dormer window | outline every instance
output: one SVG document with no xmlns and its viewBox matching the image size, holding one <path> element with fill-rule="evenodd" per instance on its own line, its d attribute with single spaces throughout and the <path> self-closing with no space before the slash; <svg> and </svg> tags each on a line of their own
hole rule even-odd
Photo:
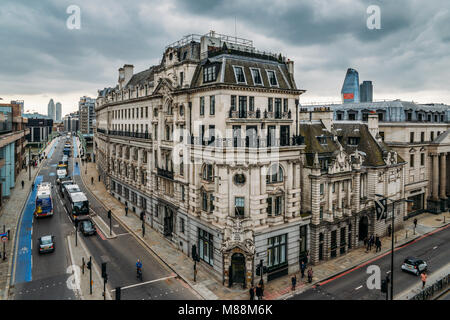
<svg viewBox="0 0 450 320">
<path fill-rule="evenodd" d="M 260 70 L 258 69 L 251 68 L 251 72 L 253 79 L 254 85 L 263 85 L 262 79 L 261 77 Z"/>
<path fill-rule="evenodd" d="M 234 68 L 235 78 L 237 83 L 242 83 L 246 84 L 246 81 L 243 69 L 244 68 L 237 66 L 232 67 Z"/>
<path fill-rule="evenodd" d="M 320 136 L 318 137 L 317 138 L 318 142 L 322 145 L 327 145 L 327 140 L 325 136 Z"/>
<path fill-rule="evenodd" d="M 359 137 L 349 137 L 348 140 L 348 145 L 357 146 L 359 143 Z"/>
<path fill-rule="evenodd" d="M 278 84 L 276 76 L 275 71 L 271 70 L 267 70 L 267 74 L 269 79 L 269 82 L 271 86 L 278 86 Z"/>
<path fill-rule="evenodd" d="M 216 79 L 216 66 L 214 65 L 212 66 L 204 67 L 203 72 L 203 83 L 215 81 Z"/>
</svg>

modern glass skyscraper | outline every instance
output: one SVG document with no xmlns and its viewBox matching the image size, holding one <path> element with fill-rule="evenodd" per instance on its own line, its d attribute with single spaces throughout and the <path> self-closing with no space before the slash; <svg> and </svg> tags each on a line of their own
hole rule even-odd
<svg viewBox="0 0 450 320">
<path fill-rule="evenodd" d="M 358 73 L 355 69 L 349 68 L 347 71 L 345 79 L 342 88 L 341 92 L 342 100 L 343 103 L 354 103 L 354 102 L 358 103 L 360 102 L 359 81 L 359 77 Z"/>
<path fill-rule="evenodd" d="M 373 88 L 372 81 L 363 81 L 363 82 L 360 86 L 360 102 L 373 102 Z"/>
<path fill-rule="evenodd" d="M 62 106 L 60 102 L 57 102 L 56 105 L 56 114 L 55 118 L 57 118 L 54 120 L 58 121 L 61 121 L 61 116 Z"/>
<path fill-rule="evenodd" d="M 55 105 L 53 99 L 50 99 L 49 103 L 48 104 L 48 114 L 47 114 L 49 118 L 54 120 L 55 122 L 56 118 Z"/>
</svg>

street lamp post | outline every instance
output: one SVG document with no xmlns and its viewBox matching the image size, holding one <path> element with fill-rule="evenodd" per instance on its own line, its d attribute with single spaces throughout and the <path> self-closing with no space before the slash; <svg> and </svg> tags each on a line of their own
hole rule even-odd
<svg viewBox="0 0 450 320">
<path fill-rule="evenodd" d="M 395 300 L 393 299 L 394 295 L 393 293 L 394 283 L 394 235 L 395 231 L 394 227 L 395 215 L 395 203 L 398 202 L 413 202 L 413 200 L 409 200 L 404 198 L 395 200 L 393 200 L 380 194 L 374 194 L 377 196 L 392 201 L 393 207 L 391 223 L 391 227 L 392 231 L 391 236 L 391 261 L 390 282 L 390 300 Z"/>
</svg>

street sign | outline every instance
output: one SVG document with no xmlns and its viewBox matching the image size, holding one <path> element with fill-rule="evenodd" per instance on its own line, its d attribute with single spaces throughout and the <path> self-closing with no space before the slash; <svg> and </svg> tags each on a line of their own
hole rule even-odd
<svg viewBox="0 0 450 320">
<path fill-rule="evenodd" d="M 378 200 L 378 199 L 373 200 L 375 201 L 375 205 L 377 217 L 377 220 L 385 219 L 387 218 L 386 211 L 387 202 L 386 198 Z"/>
<path fill-rule="evenodd" d="M 1 237 L 1 239 L 2 242 L 7 242 L 8 240 L 9 239 L 5 236 Z"/>
</svg>

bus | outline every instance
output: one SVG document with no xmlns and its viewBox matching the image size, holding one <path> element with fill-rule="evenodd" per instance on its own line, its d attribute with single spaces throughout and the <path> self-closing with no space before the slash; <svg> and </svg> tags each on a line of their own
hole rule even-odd
<svg viewBox="0 0 450 320">
<path fill-rule="evenodd" d="M 51 216 L 53 215 L 53 209 L 51 193 L 51 183 L 47 182 L 43 182 L 37 186 L 37 194 L 35 202 L 35 210 L 34 214 L 36 218 L 40 217 Z"/>
<path fill-rule="evenodd" d="M 64 198 L 64 188 L 66 185 L 70 185 L 75 184 L 71 177 L 66 177 L 62 179 L 61 179 L 59 183 L 59 187 L 58 189 L 60 193 L 62 198 Z"/>
<path fill-rule="evenodd" d="M 70 192 L 69 186 L 65 186 L 64 191 L 64 204 L 70 217 L 73 221 L 75 220 L 84 218 L 89 216 L 89 204 L 88 200 L 86 196 L 83 192 Z"/>
</svg>

